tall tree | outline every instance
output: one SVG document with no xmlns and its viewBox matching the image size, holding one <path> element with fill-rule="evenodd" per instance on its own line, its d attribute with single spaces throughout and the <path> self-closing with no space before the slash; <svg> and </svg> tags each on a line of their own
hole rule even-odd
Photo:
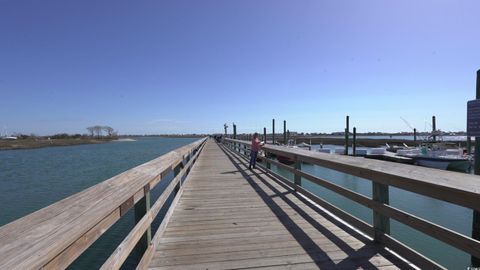
<svg viewBox="0 0 480 270">
<path fill-rule="evenodd" d="M 102 134 L 102 126 L 96 125 L 97 126 L 93 126 L 94 132 L 96 134 L 97 138 L 101 138 L 100 137 Z"/>
<path fill-rule="evenodd" d="M 108 126 L 103 126 L 103 130 L 107 133 L 107 136 L 111 137 L 114 131 L 114 129 L 112 127 Z"/>
<path fill-rule="evenodd" d="M 88 127 L 86 128 L 88 131 L 91 137 L 95 136 L 94 135 L 94 132 L 95 130 L 93 126 L 92 127 Z"/>
</svg>

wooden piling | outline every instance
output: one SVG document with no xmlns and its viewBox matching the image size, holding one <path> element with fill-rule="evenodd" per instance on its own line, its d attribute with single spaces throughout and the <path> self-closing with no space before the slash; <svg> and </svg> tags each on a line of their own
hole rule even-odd
<svg viewBox="0 0 480 270">
<path fill-rule="evenodd" d="M 285 145 L 287 144 L 287 140 L 286 127 L 286 120 L 284 120 L 283 123 L 283 140 Z"/>
<path fill-rule="evenodd" d="M 433 137 L 433 141 L 436 141 L 436 117 L 434 116 L 432 116 L 432 129 Z"/>
<path fill-rule="evenodd" d="M 414 143 L 416 146 L 417 136 L 417 132 L 416 128 L 413 129 L 413 134 L 414 138 L 413 141 L 414 139 Z"/>
<path fill-rule="evenodd" d="M 275 119 L 272 119 L 272 144 L 275 144 Z"/>
<path fill-rule="evenodd" d="M 349 117 L 347 114 L 346 118 L 346 122 L 345 135 L 345 153 L 343 154 L 348 155 L 348 149 L 349 133 Z"/>
<path fill-rule="evenodd" d="M 266 127 L 264 127 L 263 130 L 263 138 L 264 144 L 267 144 L 267 138 Z"/>
<path fill-rule="evenodd" d="M 473 210 L 472 229 L 472 238 L 480 241 L 480 212 L 476 210 Z M 475 137 L 475 145 L 474 168 L 474 172 L 476 175 L 480 175 L 480 137 Z M 476 90 L 476 100 L 480 99 L 480 70 L 477 71 Z M 480 267 L 480 258 L 472 255 L 471 258 L 471 265 L 474 267 Z"/>
<path fill-rule="evenodd" d="M 356 156 L 356 127 L 353 127 L 353 142 L 352 144 L 353 156 Z"/>
</svg>

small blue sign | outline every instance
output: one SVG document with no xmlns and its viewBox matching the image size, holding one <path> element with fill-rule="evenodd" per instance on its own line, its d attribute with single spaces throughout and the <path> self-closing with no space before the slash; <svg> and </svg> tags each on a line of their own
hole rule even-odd
<svg viewBox="0 0 480 270">
<path fill-rule="evenodd" d="M 480 137 L 480 99 L 475 99 L 477 100 L 471 100 L 467 102 L 467 136 L 471 136 Z"/>
</svg>

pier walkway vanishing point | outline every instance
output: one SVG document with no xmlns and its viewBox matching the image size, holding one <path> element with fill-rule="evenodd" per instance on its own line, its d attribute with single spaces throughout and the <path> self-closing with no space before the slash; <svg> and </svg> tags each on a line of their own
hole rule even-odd
<svg viewBox="0 0 480 270">
<path fill-rule="evenodd" d="M 249 170 L 247 161 L 209 140 L 191 173 L 184 190 L 150 263 L 149 269 L 253 269 L 257 268 L 264 269 L 384 269 L 409 268 L 408 264 L 402 261 L 371 241 L 320 210 L 309 201 L 261 170 Z"/>
<path fill-rule="evenodd" d="M 263 146 L 266 155 L 254 170 L 248 170 L 249 141 L 226 139 L 220 144 L 204 138 L 154 159 L 8 224 L 0 227 L 0 269 L 65 269 L 120 219 L 135 216 L 135 225 L 104 263 L 100 269 L 119 269 L 134 250 L 142 256 L 136 269 L 400 269 L 446 269 L 440 265 L 399 241 L 390 235 L 390 218 L 472 255 L 472 261 L 480 257 L 480 242 L 472 237 L 464 235 L 389 205 L 389 190 L 390 186 L 471 209 L 474 216 L 473 235 L 480 231 L 476 220 L 480 217 L 480 183 L 477 176 L 382 161 L 321 153 L 270 145 Z M 372 184 L 372 196 L 365 196 L 301 170 L 304 163 L 325 167 L 369 180 Z M 338 208 L 305 189 L 302 183 L 305 179 L 373 210 L 373 219 L 371 225 Z M 274 165 L 292 173 L 294 179 L 287 179 L 270 169 Z M 271 155 L 283 155 L 294 161 L 292 167 L 274 160 Z M 151 190 L 160 191 L 157 198 L 151 198 Z M 151 229 L 153 221 L 158 221 L 159 227 Z"/>
</svg>

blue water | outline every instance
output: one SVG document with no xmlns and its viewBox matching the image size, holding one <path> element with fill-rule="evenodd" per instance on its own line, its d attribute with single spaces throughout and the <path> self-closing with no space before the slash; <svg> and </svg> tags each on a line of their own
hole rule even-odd
<svg viewBox="0 0 480 270">
<path fill-rule="evenodd" d="M 172 150 L 197 140 L 192 138 L 168 138 L 139 138 L 133 142 L 111 142 L 103 144 L 96 144 L 23 150 L 0 151 L 0 204 L 2 208 L 0 218 L 0 226 L 33 212 L 96 184 L 129 169 L 153 159 Z M 128 233 L 134 224 L 133 210 L 129 212 L 119 221 L 69 268 L 74 269 L 95 269 L 99 267 Z M 163 185 L 159 185 L 156 189 L 152 190 L 152 197 L 157 198 L 161 191 Z M 132 268 L 133 263 L 130 259 L 124 268 Z"/>
</svg>

